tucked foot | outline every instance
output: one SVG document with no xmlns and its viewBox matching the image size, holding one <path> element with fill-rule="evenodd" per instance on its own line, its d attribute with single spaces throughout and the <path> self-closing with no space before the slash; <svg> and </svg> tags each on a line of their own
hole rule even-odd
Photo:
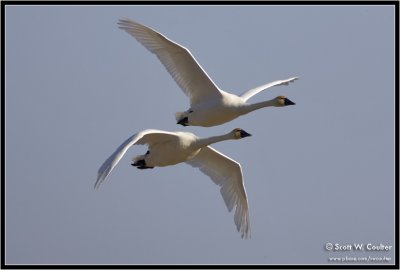
<svg viewBox="0 0 400 270">
<path fill-rule="evenodd" d="M 138 160 L 133 163 L 131 165 L 136 167 L 145 166 L 146 166 L 145 160 Z"/>
<path fill-rule="evenodd" d="M 155 167 L 142 166 L 138 166 L 137 169 L 152 169 Z"/>
<path fill-rule="evenodd" d="M 176 123 L 179 124 L 183 126 L 189 126 L 188 121 L 188 117 L 185 117 L 183 118 Z"/>
<path fill-rule="evenodd" d="M 135 162 L 130 165 L 137 167 L 139 169 L 153 169 L 154 167 L 147 166 L 145 162 L 145 160 L 139 160 Z"/>
</svg>

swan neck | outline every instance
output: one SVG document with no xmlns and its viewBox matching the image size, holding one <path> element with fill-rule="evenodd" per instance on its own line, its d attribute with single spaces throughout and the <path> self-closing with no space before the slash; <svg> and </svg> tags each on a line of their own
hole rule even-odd
<svg viewBox="0 0 400 270">
<path fill-rule="evenodd" d="M 260 102 L 257 103 L 249 104 L 246 109 L 248 113 L 261 108 L 274 106 L 276 105 L 274 100 L 269 100 Z"/>
<path fill-rule="evenodd" d="M 200 138 L 196 143 L 196 148 L 202 148 L 215 143 L 222 141 L 234 139 L 230 133 L 227 134 L 218 136 L 209 137 L 205 138 Z"/>
</svg>

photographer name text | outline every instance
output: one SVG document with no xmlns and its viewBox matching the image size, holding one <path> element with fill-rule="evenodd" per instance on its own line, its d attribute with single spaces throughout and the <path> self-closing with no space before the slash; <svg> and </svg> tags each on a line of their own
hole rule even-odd
<svg viewBox="0 0 400 270">
<path fill-rule="evenodd" d="M 392 250 L 392 245 L 387 245 L 380 243 L 378 244 L 368 243 L 367 244 L 361 243 L 343 244 L 335 243 L 326 243 L 325 248 L 326 250 L 331 251 L 388 251 Z"/>
</svg>

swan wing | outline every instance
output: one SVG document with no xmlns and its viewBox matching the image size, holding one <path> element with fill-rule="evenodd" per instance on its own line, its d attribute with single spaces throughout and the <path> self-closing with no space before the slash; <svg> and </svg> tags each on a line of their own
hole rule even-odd
<svg viewBox="0 0 400 270">
<path fill-rule="evenodd" d="M 176 138 L 177 135 L 175 133 L 158 130 L 152 129 L 148 129 L 133 135 L 124 141 L 114 152 L 102 165 L 99 169 L 98 172 L 97 180 L 94 187 L 98 189 L 100 185 L 110 173 L 113 169 L 118 163 L 124 155 L 129 148 L 134 145 L 143 145 L 145 144 L 150 145 L 168 140 L 172 138 Z"/>
<path fill-rule="evenodd" d="M 245 101 L 246 101 L 255 95 L 262 91 L 274 86 L 283 85 L 288 85 L 289 83 L 294 81 L 298 79 L 298 77 L 294 77 L 289 79 L 283 80 L 279 80 L 268 83 L 255 88 L 247 91 L 241 94 L 240 97 Z"/>
<path fill-rule="evenodd" d="M 121 19 L 118 23 L 120 28 L 124 30 L 136 39 L 151 52 L 155 54 L 185 94 L 190 98 L 191 105 L 200 103 L 221 96 L 221 92 L 211 79 L 192 55 L 188 49 L 174 42 L 155 30 L 128 19 Z"/>
<path fill-rule="evenodd" d="M 250 231 L 249 210 L 247 197 L 243 181 L 243 177 L 241 167 L 239 163 L 221 153 L 209 146 L 200 149 L 202 150 L 193 158 L 185 162 L 190 165 L 197 168 L 212 179 L 214 183 L 221 187 L 220 191 L 228 209 L 230 212 L 235 206 L 234 220 L 238 231 L 242 233 L 242 238 L 250 238 Z"/>
</svg>

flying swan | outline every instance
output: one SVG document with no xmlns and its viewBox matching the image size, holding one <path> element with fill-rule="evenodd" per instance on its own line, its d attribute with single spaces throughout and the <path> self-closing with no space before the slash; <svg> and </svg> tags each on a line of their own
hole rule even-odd
<svg viewBox="0 0 400 270">
<path fill-rule="evenodd" d="M 252 135 L 241 129 L 237 128 L 225 135 L 204 138 L 200 138 L 193 134 L 188 132 L 170 132 L 152 129 L 148 129 L 140 132 L 130 137 L 118 147 L 115 151 L 103 164 L 98 171 L 98 176 L 95 185 L 95 189 L 98 189 L 100 185 L 106 178 L 118 163 L 129 148 L 134 145 L 148 145 L 148 150 L 145 154 L 134 157 L 132 165 L 140 169 L 148 169 L 156 167 L 161 167 L 173 165 L 184 162 L 200 170 L 211 178 L 214 183 L 221 187 L 220 191 L 227 207 L 230 212 L 235 207 L 234 221 L 237 229 L 241 234 L 242 238 L 249 238 L 250 234 L 249 211 L 248 202 L 243 180 L 242 170 L 240 164 L 209 146 L 211 144 L 226 140 L 239 139 Z"/>
<path fill-rule="evenodd" d="M 208 127 L 222 124 L 232 120 L 240 116 L 261 108 L 270 106 L 279 107 L 296 104 L 284 96 L 279 96 L 271 100 L 251 104 L 247 103 L 248 99 L 262 91 L 268 88 L 279 85 L 286 85 L 298 79 L 296 76 L 285 80 L 279 80 L 268 83 L 245 92 L 239 96 L 221 90 L 212 80 L 192 55 L 188 49 L 169 39 L 160 33 L 148 27 L 129 19 L 121 19 L 118 23 L 120 28 L 124 30 L 136 39 L 151 52 L 155 54 L 182 90 L 190 98 L 190 108 L 183 112 L 177 112 L 175 116 L 178 124 L 185 126 L 201 126 Z"/>
</svg>

